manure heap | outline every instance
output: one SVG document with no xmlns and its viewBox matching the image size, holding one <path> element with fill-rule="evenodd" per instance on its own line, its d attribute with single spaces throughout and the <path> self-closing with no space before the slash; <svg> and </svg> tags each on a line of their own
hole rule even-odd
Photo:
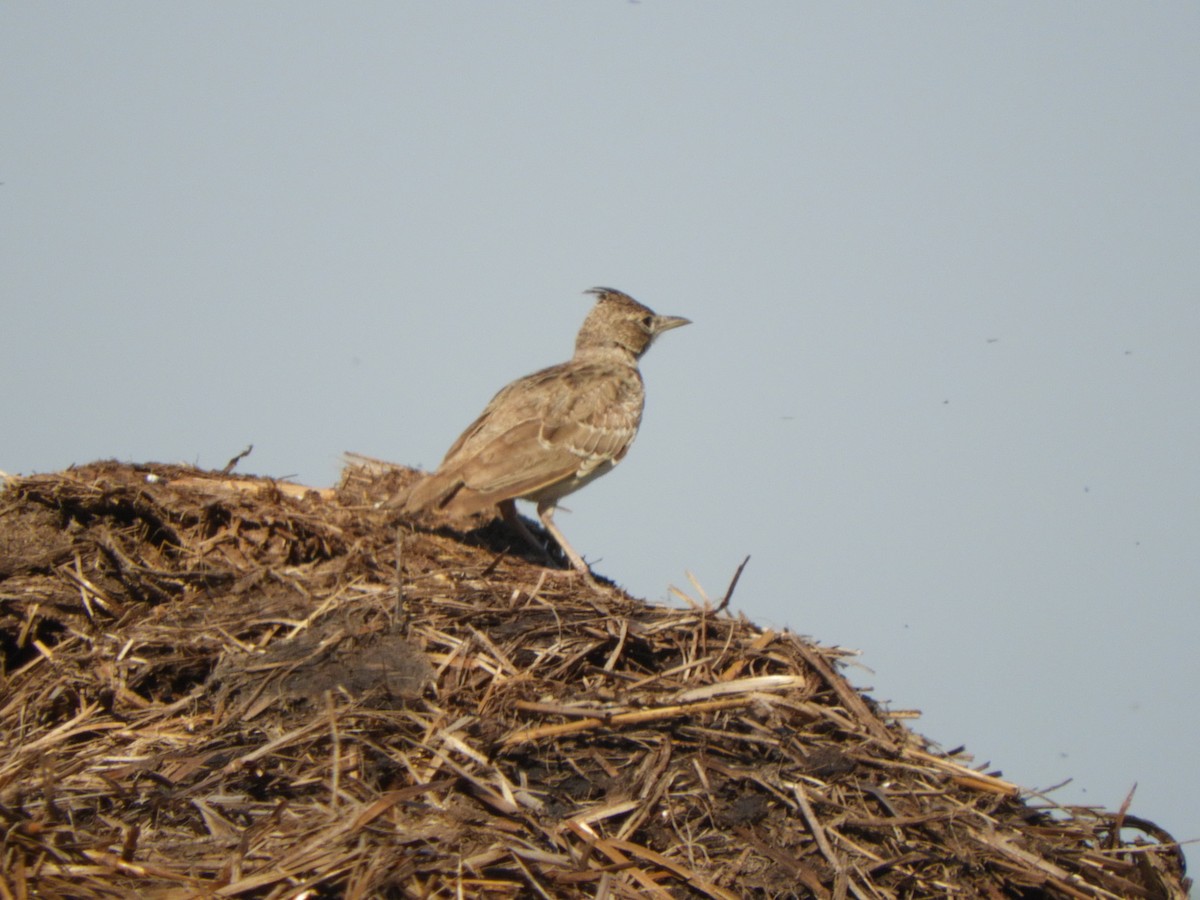
<svg viewBox="0 0 1200 900">
<path fill-rule="evenodd" d="M 662 607 L 556 572 L 507 549 L 513 538 L 501 525 L 482 522 L 467 534 L 390 522 L 376 504 L 412 479 L 409 471 L 351 464 L 338 488 L 324 491 L 178 466 L 95 463 L 55 474 L 9 479 L 0 499 L 0 897 L 451 897 L 1186 898 L 1182 852 L 1167 833 L 1129 812 L 1058 806 L 936 749 L 840 675 L 841 651 L 755 625 L 699 597 Z"/>
</svg>

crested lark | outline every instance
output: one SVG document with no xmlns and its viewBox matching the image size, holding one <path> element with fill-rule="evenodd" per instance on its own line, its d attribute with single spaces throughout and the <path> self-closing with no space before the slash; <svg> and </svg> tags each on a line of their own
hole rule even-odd
<svg viewBox="0 0 1200 900">
<path fill-rule="evenodd" d="M 625 457 L 636 435 L 644 409 L 644 384 L 636 363 L 661 332 L 690 323 L 686 318 L 658 315 L 622 292 L 605 287 L 589 290 L 599 298 L 578 333 L 573 359 L 521 378 L 500 390 L 481 414 L 452 445 L 436 472 L 426 475 L 397 503 L 406 514 L 432 510 L 451 517 L 465 517 L 497 504 L 506 521 L 543 552 L 516 515 L 515 499 L 535 501 L 539 518 L 578 572 L 588 573 L 589 569 L 552 520 L 557 501 L 610 470 Z"/>
</svg>

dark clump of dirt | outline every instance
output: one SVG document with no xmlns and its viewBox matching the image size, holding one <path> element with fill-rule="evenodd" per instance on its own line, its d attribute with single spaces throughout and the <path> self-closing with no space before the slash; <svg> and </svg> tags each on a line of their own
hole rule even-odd
<svg viewBox="0 0 1200 900">
<path fill-rule="evenodd" d="M 97 463 L 50 475 L 10 479 L 0 501 L 0 897 L 448 897 L 1185 898 L 1189 884 L 1179 848 L 1160 828 L 1127 812 L 1058 806 L 934 747 L 853 688 L 839 672 L 843 651 L 763 628 L 682 592 L 680 608 L 649 605 L 611 586 L 548 569 L 499 524 L 479 518 L 468 531 L 397 519 L 378 504 L 412 480 L 409 470 L 358 460 L 330 491 L 174 466 Z"/>
</svg>

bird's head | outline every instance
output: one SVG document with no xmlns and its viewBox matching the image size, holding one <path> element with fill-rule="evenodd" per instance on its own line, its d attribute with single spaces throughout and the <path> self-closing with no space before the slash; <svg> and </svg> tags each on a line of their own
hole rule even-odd
<svg viewBox="0 0 1200 900">
<path fill-rule="evenodd" d="M 586 292 L 596 295 L 598 299 L 582 326 L 576 340 L 576 355 L 616 351 L 631 354 L 635 360 L 645 353 L 658 335 L 667 330 L 690 324 L 690 320 L 682 317 L 659 315 L 624 293 L 611 288 L 597 287 Z"/>
</svg>

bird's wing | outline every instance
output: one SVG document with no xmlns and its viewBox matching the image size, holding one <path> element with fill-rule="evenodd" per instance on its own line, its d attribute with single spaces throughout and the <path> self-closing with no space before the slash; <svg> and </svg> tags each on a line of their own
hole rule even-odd
<svg viewBox="0 0 1200 900">
<path fill-rule="evenodd" d="M 637 370 L 558 366 L 534 374 L 503 389 L 449 451 L 438 472 L 461 486 L 454 498 L 459 513 L 481 509 L 490 504 L 535 493 L 560 482 L 584 477 L 605 463 L 617 463 L 628 450 L 640 422 L 644 393 Z"/>
</svg>

